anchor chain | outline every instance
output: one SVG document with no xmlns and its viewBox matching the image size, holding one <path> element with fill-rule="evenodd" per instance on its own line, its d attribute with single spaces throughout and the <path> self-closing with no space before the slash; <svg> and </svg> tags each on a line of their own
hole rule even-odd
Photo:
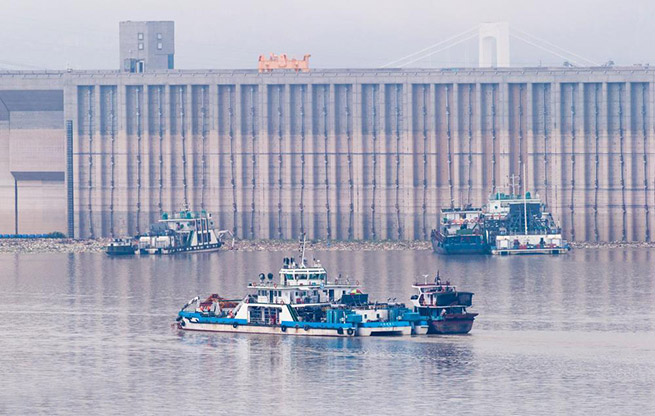
<svg viewBox="0 0 655 416">
<path fill-rule="evenodd" d="M 235 174 L 234 136 L 234 122 L 233 95 L 236 94 L 236 89 L 232 87 L 227 87 L 228 103 L 228 135 L 230 143 L 230 168 L 232 193 L 233 223 L 233 235 L 237 235 L 238 214 L 237 197 Z"/>
<path fill-rule="evenodd" d="M 349 200 L 350 198 L 349 207 L 348 239 L 351 240 L 354 238 L 353 226 L 354 218 L 354 191 L 353 174 L 352 147 L 353 145 L 352 140 L 352 136 L 350 128 L 351 116 L 351 111 L 349 105 L 349 98 L 351 95 L 350 86 L 345 86 L 345 102 L 346 124 L 347 155 L 348 170 Z"/>
<path fill-rule="evenodd" d="M 256 143 L 255 116 L 256 112 L 255 105 L 255 96 L 254 87 L 251 85 L 250 92 L 250 105 L 251 131 L 252 153 L 251 158 L 252 170 L 251 187 L 252 191 L 251 200 L 251 214 L 250 231 L 251 239 L 255 237 L 254 229 L 255 217 L 255 212 L 256 208 L 255 204 L 256 186 L 256 155 L 257 147 Z"/>
<path fill-rule="evenodd" d="M 599 241 L 598 214 L 598 202 L 599 180 L 599 149 L 600 145 L 599 122 L 599 92 L 600 84 L 596 84 L 594 94 L 594 128 L 595 152 L 594 163 L 595 169 L 594 176 L 595 174 L 594 183 L 594 204 L 593 208 L 594 214 L 594 231 L 595 241 Z"/>
<path fill-rule="evenodd" d="M 448 86 L 445 87 L 446 111 L 447 145 L 448 156 L 447 154 L 448 174 L 448 179 L 450 199 L 450 207 L 454 209 L 454 193 L 452 175 L 452 137 L 451 132 L 450 111 L 449 90 Z"/>
<path fill-rule="evenodd" d="M 377 105 L 376 96 L 376 87 L 375 84 L 372 88 L 372 160 L 373 164 L 372 173 L 372 187 L 371 216 L 371 223 L 372 239 L 376 240 L 375 214 L 376 190 L 376 170 L 377 160 L 376 155 L 377 151 L 376 147 L 377 141 L 377 113 L 376 109 Z"/>
<path fill-rule="evenodd" d="M 331 222 L 330 201 L 329 196 L 330 192 L 329 181 L 328 147 L 328 141 L 329 137 L 328 132 L 328 116 L 327 103 L 329 92 L 329 87 L 325 86 L 323 89 L 323 107 L 322 109 L 323 119 L 324 151 L 325 179 L 326 207 L 327 240 L 331 240 Z"/>
<path fill-rule="evenodd" d="M 282 126 L 283 120 L 282 101 L 283 87 L 281 84 L 278 88 L 278 106 L 277 110 L 278 114 L 278 186 L 278 202 L 277 206 L 278 214 L 278 238 L 283 239 L 282 228 L 282 204 L 283 182 L 282 178 L 283 176 L 283 137 Z"/>
<path fill-rule="evenodd" d="M 305 134 L 306 136 L 305 127 L 305 108 L 304 104 L 305 100 L 305 85 L 302 85 L 300 95 L 300 107 L 301 129 L 301 176 L 300 199 L 299 203 L 300 217 L 300 228 L 301 234 L 305 234 L 304 217 L 304 200 L 305 178 Z"/>
<path fill-rule="evenodd" d="M 492 167 L 492 176 L 491 174 L 492 182 L 492 193 L 496 192 L 497 181 L 496 180 L 496 144 L 497 140 L 496 125 L 496 116 L 495 95 L 495 91 L 496 85 L 492 83 L 491 92 L 491 111 L 492 121 L 491 129 L 492 135 L 492 157 L 491 161 Z M 452 191 L 451 193 L 451 200 L 452 198 Z"/>
<path fill-rule="evenodd" d="M 473 130 L 472 124 L 473 108 L 472 101 L 473 85 L 469 83 L 468 92 L 468 132 L 468 152 L 467 159 L 468 157 L 467 188 L 467 204 L 471 204 L 472 182 L 472 152 Z"/>
<path fill-rule="evenodd" d="M 400 142 L 401 138 L 400 134 L 401 118 L 400 94 L 401 86 L 396 83 L 395 94 L 395 116 L 396 114 L 395 125 L 396 151 L 395 156 L 396 171 L 395 180 L 395 203 L 397 226 L 398 239 L 402 241 L 402 231 L 399 199 L 400 193 L 399 189 L 400 165 Z"/>
<path fill-rule="evenodd" d="M 574 206 L 575 186 L 575 161 L 576 163 L 575 152 L 576 129 L 575 120 L 576 113 L 575 102 L 575 85 L 571 84 L 571 105 L 570 109 L 571 113 L 571 178 L 570 182 L 571 188 L 570 202 L 571 222 L 571 228 L 570 230 L 571 240 L 575 241 L 575 228 L 574 224 L 575 216 Z"/>
<path fill-rule="evenodd" d="M 113 239 L 114 235 L 114 209 L 115 187 L 115 91 L 112 86 L 109 90 L 110 110 L 109 114 L 110 122 L 110 203 L 109 207 L 110 215 L 110 234 Z"/>
<path fill-rule="evenodd" d="M 518 110 L 519 114 L 518 125 L 518 158 L 519 180 L 519 188 L 525 192 L 526 191 L 523 186 L 527 178 L 523 178 L 523 160 L 522 156 L 523 152 L 523 104 L 522 100 L 523 96 L 523 86 L 521 83 L 519 86 L 519 93 Z"/>
<path fill-rule="evenodd" d="M 423 184 L 422 207 L 422 224 L 423 240 L 427 239 L 427 198 L 427 179 L 428 175 L 427 158 L 428 137 L 427 124 L 427 89 L 425 84 L 423 84 L 422 89 L 423 100 L 422 103 L 422 118 L 423 153 L 422 157 L 423 165 Z"/>
<path fill-rule="evenodd" d="M 142 162 L 141 147 L 142 138 L 141 115 L 141 91 L 140 87 L 135 87 L 135 110 L 137 137 L 137 153 L 136 157 L 137 163 L 137 185 L 136 208 L 136 231 L 137 235 L 140 234 L 141 199 L 141 179 L 142 181 L 141 173 Z"/>
<path fill-rule="evenodd" d="M 548 198 L 549 190 L 548 175 L 549 169 L 548 162 L 548 153 L 549 149 L 548 142 L 549 139 L 548 122 L 547 85 L 544 83 L 543 92 L 543 120 L 544 142 L 544 154 L 543 158 L 544 162 L 544 178 L 545 200 L 545 204 L 548 205 Z"/>
<path fill-rule="evenodd" d="M 163 212 L 163 149 L 164 129 L 163 106 L 163 86 L 158 86 L 158 124 L 159 146 L 158 153 L 159 151 L 158 160 L 159 165 L 158 180 L 158 208 L 160 217 Z"/>
<path fill-rule="evenodd" d="M 642 126 L 643 147 L 644 149 L 643 153 L 644 189 L 644 206 L 646 222 L 645 223 L 645 241 L 650 242 L 650 229 L 648 195 L 649 186 L 648 179 L 648 165 L 647 150 L 648 142 L 647 113 L 646 105 L 647 95 L 647 84 L 643 83 L 642 86 L 641 108 Z"/>
<path fill-rule="evenodd" d="M 207 168 L 206 163 L 206 153 L 207 125 L 206 127 L 207 120 L 206 111 L 207 113 L 206 104 L 206 86 L 202 86 L 201 89 L 201 154 L 201 199 L 200 206 L 203 211 L 205 207 L 206 179 L 206 172 Z"/>
<path fill-rule="evenodd" d="M 94 238 L 95 234 L 94 230 L 92 201 L 93 181 L 93 91 L 91 86 L 87 91 L 88 107 L 88 111 L 87 115 L 88 119 L 88 139 L 89 143 L 88 166 L 89 171 L 88 178 L 88 201 L 89 223 L 90 238 Z"/>
<path fill-rule="evenodd" d="M 624 137 L 623 114 L 623 86 L 619 85 L 619 107 L 618 111 L 619 121 L 620 155 L 620 167 L 622 206 L 622 241 L 626 241 L 626 220 L 627 213 L 625 195 L 625 173 L 624 166 L 625 168 L 624 151 Z"/>
<path fill-rule="evenodd" d="M 182 156 L 183 168 L 183 186 L 184 206 L 186 210 L 189 206 L 188 202 L 187 179 L 187 167 L 186 144 L 186 129 L 185 110 L 184 89 L 183 85 L 179 87 L 180 113 L 181 124 L 180 128 L 181 134 Z"/>
</svg>

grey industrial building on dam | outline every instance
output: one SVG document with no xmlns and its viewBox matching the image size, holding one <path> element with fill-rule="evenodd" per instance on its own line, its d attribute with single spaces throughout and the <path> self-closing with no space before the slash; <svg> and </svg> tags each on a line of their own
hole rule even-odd
<svg viewBox="0 0 655 416">
<path fill-rule="evenodd" d="M 240 70 L 174 70 L 172 22 L 127 22 L 121 26 L 121 66 L 119 70 L 2 71 L 0 79 L 0 234 L 60 231 L 77 238 L 130 235 L 143 232 L 166 211 L 177 211 L 185 206 L 212 212 L 219 228 L 232 229 L 239 238 L 293 238 L 305 231 L 309 238 L 348 239 L 425 239 L 438 223 L 440 208 L 469 203 L 482 206 L 491 192 L 507 190 L 508 175 L 526 176 L 528 189 L 538 193 L 561 223 L 565 236 L 575 241 L 651 240 L 655 217 L 655 142 L 653 138 L 655 71 L 649 67 L 404 69 L 313 69 L 309 72 Z"/>
</svg>

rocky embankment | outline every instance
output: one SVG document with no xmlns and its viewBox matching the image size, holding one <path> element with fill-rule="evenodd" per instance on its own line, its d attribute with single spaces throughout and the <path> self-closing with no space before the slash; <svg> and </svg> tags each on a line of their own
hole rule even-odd
<svg viewBox="0 0 655 416">
<path fill-rule="evenodd" d="M 62 238 L 48 238 L 28 239 L 10 238 L 8 239 L 0 239 L 0 253 L 45 253 L 52 252 L 73 253 L 96 252 L 102 252 L 110 240 L 104 239 L 87 239 L 81 240 Z"/>
<path fill-rule="evenodd" d="M 11 239 L 0 239 L 0 253 L 46 253 L 50 252 L 73 253 L 96 253 L 103 252 L 110 239 L 84 239 L 80 240 L 72 239 L 43 238 L 35 239 Z M 401 250 L 431 250 L 430 241 L 332 241 L 318 240 L 307 242 L 307 249 L 321 251 L 378 251 Z M 300 244 L 296 241 L 284 240 L 236 240 L 233 247 L 229 240 L 225 246 L 225 250 L 252 251 L 283 251 L 288 252 L 298 250 Z M 575 249 L 622 248 L 655 248 L 655 242 L 574 242 L 570 245 Z"/>
<path fill-rule="evenodd" d="M 0 253 L 43 253 L 51 252 L 74 253 L 103 252 L 106 245 L 112 240 L 106 239 L 57 239 L 53 238 L 25 239 L 11 238 L 9 239 L 0 239 Z M 310 250 L 361 251 L 410 250 L 427 250 L 431 247 L 429 242 L 423 241 L 380 241 L 376 242 L 364 241 L 322 241 L 308 241 L 306 248 Z M 233 247 L 230 241 L 226 241 L 225 250 L 252 251 L 298 251 L 299 245 L 298 241 L 282 240 L 236 240 Z"/>
<path fill-rule="evenodd" d="M 655 242 L 635 242 L 615 241 L 610 242 L 570 242 L 571 247 L 575 249 L 586 249 L 609 248 L 655 248 Z"/>
</svg>

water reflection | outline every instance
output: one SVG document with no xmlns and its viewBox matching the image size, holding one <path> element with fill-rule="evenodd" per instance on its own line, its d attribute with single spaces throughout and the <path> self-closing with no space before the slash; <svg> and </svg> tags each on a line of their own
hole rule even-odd
<svg viewBox="0 0 655 416">
<path fill-rule="evenodd" d="M 365 413 L 396 414 L 399 407 L 409 412 L 435 413 L 436 405 L 445 412 L 516 414 L 569 414 L 598 408 L 645 414 L 655 413 L 655 399 L 649 395 L 655 379 L 655 285 L 652 273 L 653 250 L 619 250 L 579 250 L 562 257 L 440 257 L 428 252 L 328 252 L 308 253 L 320 259 L 334 277 L 338 273 L 363 283 L 373 298 L 408 301 L 412 283 L 438 271 L 459 286 L 476 292 L 473 310 L 480 313 L 470 336 L 341 339 L 229 334 L 182 333 L 170 327 L 180 306 L 197 294 L 219 293 L 229 297 L 242 296 L 245 285 L 261 272 L 277 272 L 284 253 L 225 252 L 174 257 L 113 258 L 91 254 L 0 254 L 0 326 L 2 333 L 0 363 L 0 414 L 50 413 L 53 408 L 86 413 L 186 413 L 206 411 L 208 394 L 218 403 L 214 409 L 229 409 L 230 414 L 283 412 L 290 414 Z M 616 406 L 616 385 L 622 385 L 620 410 Z"/>
</svg>

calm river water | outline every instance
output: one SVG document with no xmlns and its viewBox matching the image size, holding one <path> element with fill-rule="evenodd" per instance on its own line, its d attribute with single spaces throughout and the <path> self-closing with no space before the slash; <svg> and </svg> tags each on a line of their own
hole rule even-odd
<svg viewBox="0 0 655 416">
<path fill-rule="evenodd" d="M 191 297 L 215 292 L 230 297 L 243 295 L 245 284 L 262 272 L 277 272 L 285 253 L 235 251 L 167 257 L 109 258 L 102 254 L 0 254 L 0 414 L 267 414 L 271 415 L 364 414 L 589 415 L 655 415 L 655 251 L 646 249 L 588 249 L 557 257 L 440 257 L 427 251 L 345 252 L 309 252 L 321 260 L 333 277 L 340 273 L 361 281 L 374 299 L 393 297 L 408 302 L 413 282 L 438 270 L 461 288 L 475 291 L 473 311 L 480 313 L 471 335 L 392 338 L 340 339 L 227 334 L 181 333 L 171 327 L 179 308 Z"/>
</svg>

